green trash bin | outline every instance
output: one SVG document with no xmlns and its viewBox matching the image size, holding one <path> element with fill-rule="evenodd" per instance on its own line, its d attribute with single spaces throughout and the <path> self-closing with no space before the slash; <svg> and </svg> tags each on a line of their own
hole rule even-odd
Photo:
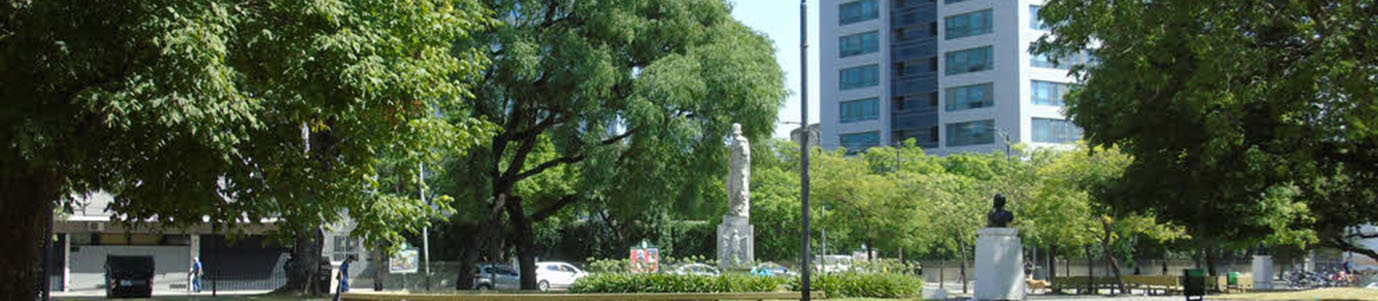
<svg viewBox="0 0 1378 301">
<path fill-rule="evenodd" d="M 1206 271 L 1203 269 L 1185 269 L 1183 272 L 1183 293 L 1187 300 L 1203 300 L 1206 293 Z"/>
<path fill-rule="evenodd" d="M 1230 286 L 1237 286 L 1239 285 L 1238 281 L 1240 274 L 1239 272 L 1229 272 L 1227 275 L 1227 284 Z"/>
</svg>

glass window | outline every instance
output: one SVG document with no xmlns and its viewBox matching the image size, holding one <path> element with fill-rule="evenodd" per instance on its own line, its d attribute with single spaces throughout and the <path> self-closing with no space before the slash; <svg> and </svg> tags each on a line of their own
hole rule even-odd
<svg viewBox="0 0 1378 301">
<path fill-rule="evenodd" d="M 854 23 L 878 18 L 878 7 L 877 0 L 862 0 L 841 4 L 839 8 L 839 20 L 842 25 Z"/>
<path fill-rule="evenodd" d="M 863 33 L 840 37 L 839 40 L 840 56 L 844 57 L 877 52 L 878 50 L 878 33 L 874 31 Z"/>
<path fill-rule="evenodd" d="M 1082 130 L 1069 120 L 1041 118 L 1033 118 L 1031 123 L 1032 131 L 1032 141 L 1046 143 L 1073 143 L 1081 139 L 1082 135 Z"/>
<path fill-rule="evenodd" d="M 343 261 L 350 255 L 358 255 L 358 245 L 359 241 L 357 239 L 353 239 L 347 236 L 334 236 L 332 239 L 331 261 Z"/>
<path fill-rule="evenodd" d="M 945 74 L 952 75 L 989 70 L 993 68 L 993 50 L 991 46 L 981 47 L 949 52 L 945 54 L 946 63 Z"/>
<path fill-rule="evenodd" d="M 1065 105 L 1064 98 L 1069 89 L 1069 84 L 1035 80 L 1031 82 L 1031 103 L 1039 105 L 1046 105 L 1061 106 Z"/>
<path fill-rule="evenodd" d="M 877 98 L 869 98 L 867 99 L 853 100 L 840 103 L 840 108 L 839 110 L 841 123 L 846 123 L 869 120 L 877 120 L 879 115 Z"/>
<path fill-rule="evenodd" d="M 1087 52 L 1083 51 L 1067 57 L 1058 58 L 1058 62 L 1055 64 L 1049 54 L 1033 54 L 1031 57 L 1031 63 L 1032 67 L 1050 68 L 1069 70 L 1072 66 L 1089 63 L 1087 59 L 1089 55 Z"/>
<path fill-rule="evenodd" d="M 947 147 L 988 144 L 994 143 L 995 130 L 993 120 L 976 121 L 946 124 L 947 132 Z"/>
<path fill-rule="evenodd" d="M 945 39 L 947 40 L 990 33 L 992 30 L 992 10 L 989 9 L 980 11 L 951 16 L 945 18 L 945 30 L 946 34 Z"/>
<path fill-rule="evenodd" d="M 878 85 L 878 65 L 869 65 L 843 69 L 840 72 L 840 89 L 844 90 L 849 89 L 864 87 L 874 86 Z"/>
<path fill-rule="evenodd" d="M 1029 25 L 1030 29 L 1039 30 L 1047 30 L 1048 28 L 1044 23 L 1039 15 L 1039 11 L 1041 10 L 1041 6 L 1037 5 L 1032 5 L 1029 7 L 1030 17 L 1030 23 Z"/>
<path fill-rule="evenodd" d="M 963 110 L 990 107 L 994 106 L 993 97 L 993 83 L 980 84 L 950 88 L 946 88 L 946 98 L 945 105 L 947 111 L 959 111 Z"/>
<path fill-rule="evenodd" d="M 945 0 L 945 4 L 950 4 L 963 2 L 968 0 Z"/>
<path fill-rule="evenodd" d="M 848 149 L 847 153 L 854 153 L 864 151 L 868 148 L 878 146 L 879 144 L 879 131 L 874 131 L 870 132 L 864 132 L 860 133 L 844 134 L 840 136 L 842 146 Z"/>
</svg>

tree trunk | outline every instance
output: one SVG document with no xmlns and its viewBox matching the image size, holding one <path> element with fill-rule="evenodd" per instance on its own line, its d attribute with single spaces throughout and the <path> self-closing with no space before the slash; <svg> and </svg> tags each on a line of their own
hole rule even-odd
<svg viewBox="0 0 1378 301">
<path fill-rule="evenodd" d="M 537 284 L 535 260 L 535 249 L 533 225 L 526 215 L 522 206 L 522 198 L 514 196 L 508 199 L 505 205 L 506 210 L 513 229 L 513 241 L 516 246 L 517 252 L 517 257 L 520 270 L 520 278 L 521 288 L 525 290 L 533 289 L 537 289 Z"/>
<path fill-rule="evenodd" d="M 299 230 L 290 253 L 291 258 L 287 267 L 287 282 L 275 292 L 282 293 L 295 294 L 305 296 L 321 296 L 327 294 L 330 289 L 328 282 L 323 285 L 314 280 L 321 278 L 319 267 L 323 264 L 322 257 L 324 241 L 324 230 L 318 227 L 310 230 Z M 329 277 L 334 275 L 324 275 Z"/>
<path fill-rule="evenodd" d="M 1217 259 L 1215 249 L 1208 247 L 1204 249 L 1206 265 L 1206 267 L 1209 276 L 1217 276 L 1216 263 Z"/>
<path fill-rule="evenodd" d="M 387 274 L 384 271 L 386 266 L 387 268 L 389 259 L 384 256 L 383 251 L 383 243 L 376 243 L 373 249 L 371 258 L 372 264 L 374 288 L 374 291 L 382 291 L 385 287 L 385 278 Z"/>
<path fill-rule="evenodd" d="M 1105 237 L 1102 237 L 1101 242 L 1101 250 L 1105 255 L 1105 260 L 1108 260 L 1111 265 L 1111 275 L 1115 277 L 1115 283 L 1119 285 L 1120 294 L 1129 294 L 1129 290 L 1127 290 L 1127 286 L 1124 286 L 1124 279 L 1120 275 L 1118 258 L 1115 258 L 1115 250 L 1111 250 L 1111 224 L 1105 220 L 1101 220 L 1101 228 L 1105 228 Z"/>
<path fill-rule="evenodd" d="M 960 258 L 959 269 L 960 280 L 962 283 L 962 289 L 964 294 L 968 293 L 968 289 L 966 272 L 965 268 L 966 254 L 965 252 L 966 248 L 964 242 L 963 244 L 959 239 L 958 243 L 959 247 L 959 254 Z"/>
<path fill-rule="evenodd" d="M 7 172 L 0 179 L 0 225 L 4 230 L 4 240 L 7 246 L 0 254 L 0 300 L 32 300 L 39 295 L 39 286 L 41 250 L 45 240 L 45 229 L 52 223 L 54 205 L 60 196 L 57 177 L 51 173 L 28 169 Z"/>
<path fill-rule="evenodd" d="M 1111 233 L 1112 225 L 1103 219 L 1102 224 L 1105 234 L 1102 240 L 1102 248 L 1106 258 L 1109 263 L 1113 277 L 1117 283 L 1120 293 L 1125 294 L 1129 293 L 1126 285 L 1121 275 L 1117 259 L 1112 249 L 1110 240 L 1112 239 Z"/>
<path fill-rule="evenodd" d="M 1049 283 L 1056 283 L 1056 259 L 1056 255 L 1057 249 L 1056 245 L 1052 245 L 1048 250 L 1046 257 L 1048 260 L 1047 267 L 1048 265 L 1048 273 L 1046 279 Z M 1054 286 L 1053 292 L 1059 294 L 1062 292 Z"/>
<path fill-rule="evenodd" d="M 1093 264 L 1094 257 L 1091 252 L 1091 245 L 1084 245 L 1087 257 L 1086 261 L 1088 274 L 1088 292 L 1091 294 L 1097 294 L 1097 290 L 1095 289 L 1094 266 L 1094 262 Z"/>
</svg>

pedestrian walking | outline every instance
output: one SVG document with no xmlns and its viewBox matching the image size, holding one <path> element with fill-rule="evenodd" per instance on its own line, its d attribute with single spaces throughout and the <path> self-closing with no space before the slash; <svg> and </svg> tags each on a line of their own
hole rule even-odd
<svg viewBox="0 0 1378 301">
<path fill-rule="evenodd" d="M 355 255 L 348 255 L 346 259 L 342 264 L 336 278 L 338 279 L 339 283 L 337 287 L 337 291 L 333 300 L 337 301 L 341 300 L 342 294 L 349 291 L 349 280 L 348 271 L 351 263 L 357 260 Z"/>
<path fill-rule="evenodd" d="M 203 268 L 202 264 L 199 260 L 199 257 L 193 257 L 191 265 L 189 272 L 191 290 L 197 293 L 201 292 L 202 288 L 201 282 L 202 284 Z"/>
</svg>

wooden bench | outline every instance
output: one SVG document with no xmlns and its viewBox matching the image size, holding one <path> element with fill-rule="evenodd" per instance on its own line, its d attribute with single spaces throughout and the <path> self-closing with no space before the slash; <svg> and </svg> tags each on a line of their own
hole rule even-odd
<svg viewBox="0 0 1378 301">
<path fill-rule="evenodd" d="M 1111 277 L 1096 277 L 1093 279 L 1087 276 L 1060 276 L 1053 279 L 1052 287 L 1056 290 L 1076 290 L 1080 293 L 1086 293 L 1086 289 L 1090 288 L 1093 295 L 1097 290 L 1104 289 L 1118 289 L 1116 281 Z M 1089 284 L 1095 284 L 1091 287 Z"/>
<path fill-rule="evenodd" d="M 735 300 L 796 300 L 801 298 L 801 292 L 767 292 L 745 293 L 598 293 L 582 294 L 560 293 L 463 293 L 441 294 L 414 294 L 402 292 L 388 293 L 346 293 L 342 295 L 342 300 L 361 301 L 520 301 L 547 300 L 665 300 L 688 301 Z M 820 291 L 811 293 L 811 299 L 826 299 L 826 295 Z"/>
<path fill-rule="evenodd" d="M 1179 276 L 1165 275 L 1150 276 L 1144 275 L 1122 275 L 1123 279 L 1128 287 L 1146 290 L 1150 292 L 1157 290 L 1161 294 L 1169 294 L 1182 291 L 1183 287 Z"/>
</svg>

